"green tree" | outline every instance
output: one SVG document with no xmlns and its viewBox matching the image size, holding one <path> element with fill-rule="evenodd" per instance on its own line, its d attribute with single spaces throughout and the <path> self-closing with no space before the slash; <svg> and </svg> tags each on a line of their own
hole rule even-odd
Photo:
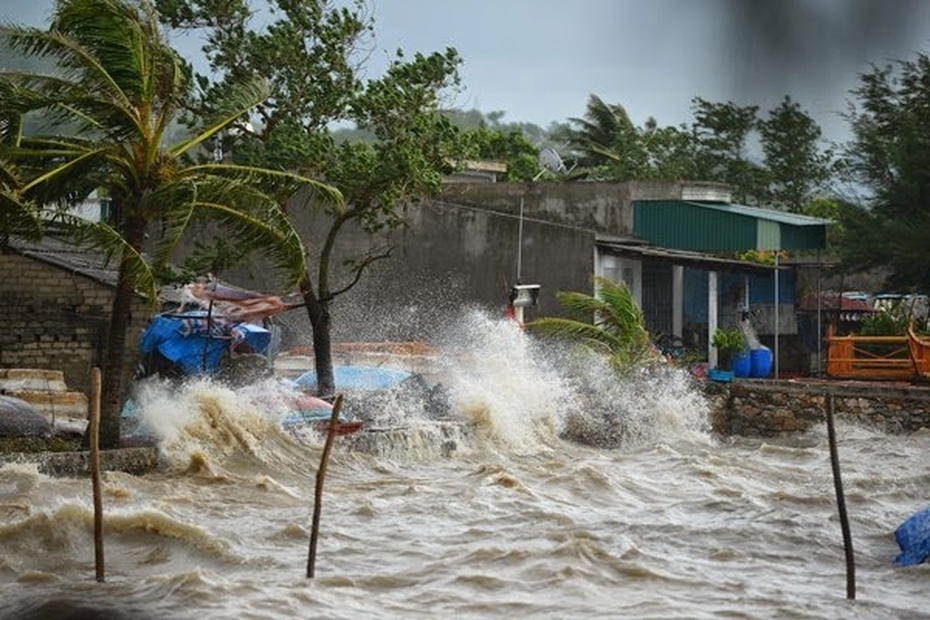
<svg viewBox="0 0 930 620">
<path fill-rule="evenodd" d="M 746 204 L 760 204 L 765 200 L 768 181 L 766 170 L 748 159 L 748 139 L 757 125 L 758 106 L 740 106 L 733 102 L 719 103 L 697 97 L 692 100 L 694 115 L 692 129 L 697 179 L 726 183 L 732 186 L 734 200 Z"/>
<path fill-rule="evenodd" d="M 146 0 L 59 0 L 48 30 L 15 26 L 3 28 L 2 38 L 19 53 L 54 60 L 55 71 L 44 73 L 6 71 L 0 75 L 0 109 L 43 114 L 49 122 L 42 134 L 3 140 L 0 160 L 15 162 L 20 173 L 17 194 L 39 205 L 80 201 L 92 191 L 103 187 L 112 201 L 115 213 L 109 222 L 91 223 L 59 212 L 58 218 L 68 223 L 79 240 L 106 249 L 118 263 L 118 278 L 111 312 L 103 374 L 101 417 L 101 445 L 111 447 L 119 442 L 119 417 L 123 394 L 126 342 L 134 296 L 140 291 L 154 300 L 156 285 L 153 266 L 163 263 L 198 209 L 266 211 L 266 219 L 273 220 L 280 200 L 305 185 L 318 187 L 337 200 L 339 193 L 307 179 L 275 171 L 214 163 L 196 163 L 185 156 L 267 96 L 260 83 L 253 80 L 229 86 L 217 98 L 217 105 L 193 136 L 177 144 L 163 145 L 166 129 L 187 98 L 189 82 L 176 53 L 164 41 L 155 12 Z M 152 257 L 146 256 L 144 243 L 157 222 L 162 232 Z"/>
<path fill-rule="evenodd" d="M 693 149 L 692 135 L 685 125 L 678 127 L 672 126 L 660 127 L 654 118 L 650 117 L 641 132 L 641 139 L 648 158 L 648 163 L 645 173 L 645 178 L 661 180 L 693 180 L 697 178 Z"/>
<path fill-rule="evenodd" d="M 930 245 L 926 242 L 930 234 L 930 56 L 918 54 L 916 60 L 899 62 L 861 75 L 859 86 L 851 92 L 854 97 L 848 117 L 854 137 L 845 153 L 844 165 L 851 175 L 851 180 L 870 194 L 864 208 L 844 210 L 840 215 L 844 233 L 840 245 L 840 255 L 846 269 L 858 269 L 881 266 L 890 269 L 889 285 L 903 290 L 930 291 Z"/>
<path fill-rule="evenodd" d="M 769 202 L 775 207 L 800 214 L 815 192 L 822 189 L 830 174 L 830 153 L 821 149 L 819 145 L 822 133 L 820 127 L 798 104 L 786 96 L 777 107 L 769 112 L 767 118 L 760 120 L 758 124 L 765 163 L 769 171 L 771 179 L 768 192 Z"/>
<path fill-rule="evenodd" d="M 520 129 L 513 128 L 506 132 L 500 129 L 480 125 L 462 132 L 462 140 L 469 155 L 481 160 L 501 161 L 507 164 L 507 172 L 505 180 L 515 182 L 532 180 L 539 172 L 537 147 L 527 140 Z"/>
<path fill-rule="evenodd" d="M 567 310 L 571 318 L 543 317 L 525 324 L 527 329 L 540 335 L 562 339 L 584 347 L 598 354 L 606 356 L 613 367 L 624 370 L 647 361 L 654 357 L 650 336 L 645 327 L 642 312 L 626 286 L 595 275 L 594 280 L 596 296 L 575 292 L 558 292 L 556 296 L 561 305 Z"/>
<path fill-rule="evenodd" d="M 382 77 L 364 81 L 359 57 L 373 28 L 360 1 L 344 7 L 324 0 L 267 0 L 273 18 L 265 27 L 250 21 L 250 4 L 244 0 L 157 0 L 164 19 L 176 28 L 200 28 L 208 40 L 204 50 L 218 78 L 212 85 L 205 77 L 200 79 L 206 94 L 200 103 L 206 110 L 214 106 L 212 91 L 228 81 L 259 75 L 268 78 L 272 95 L 257 108 L 253 130 L 238 133 L 232 156 L 239 161 L 272 165 L 314 176 L 322 175 L 345 195 L 346 208 L 335 205 L 326 209 L 327 222 L 312 262 L 293 261 L 286 269 L 296 279 L 311 322 L 319 393 L 330 396 L 335 390 L 332 365 L 330 304 L 334 298 L 352 287 L 371 263 L 389 255 L 374 242 L 367 254 L 350 259 L 349 277 L 338 282 L 332 259 L 340 233 L 351 223 L 372 234 L 398 226 L 404 221 L 401 206 L 440 191 L 442 174 L 458 156 L 457 133 L 441 110 L 441 94 L 458 83 L 459 56 L 454 49 L 406 58 L 399 50 Z M 374 136 L 374 141 L 348 141 L 337 144 L 330 131 L 333 124 L 349 122 Z M 290 239 L 282 228 L 282 238 Z"/>
</svg>

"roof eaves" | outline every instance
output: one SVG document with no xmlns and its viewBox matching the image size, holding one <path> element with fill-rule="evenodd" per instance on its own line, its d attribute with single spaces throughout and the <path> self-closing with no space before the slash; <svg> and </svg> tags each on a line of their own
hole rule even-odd
<svg viewBox="0 0 930 620">
<path fill-rule="evenodd" d="M 619 254 L 649 258 L 677 264 L 691 265 L 703 268 L 718 268 L 729 271 L 746 272 L 769 272 L 776 269 L 775 265 L 766 264 L 736 259 L 723 258 L 715 255 L 699 252 L 664 248 L 648 245 L 624 243 L 609 238 L 597 237 L 596 242 L 597 247 Z M 779 265 L 778 270 L 784 270 L 790 267 Z"/>
</svg>

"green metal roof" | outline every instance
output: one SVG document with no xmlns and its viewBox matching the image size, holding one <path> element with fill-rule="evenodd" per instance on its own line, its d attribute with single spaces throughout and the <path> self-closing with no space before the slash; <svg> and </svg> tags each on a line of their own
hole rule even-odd
<svg viewBox="0 0 930 620">
<path fill-rule="evenodd" d="M 825 248 L 826 243 L 826 227 L 833 221 L 824 219 L 735 204 L 665 200 L 633 202 L 633 233 L 657 246 L 684 250 L 703 251 L 789 250 Z"/>
</svg>

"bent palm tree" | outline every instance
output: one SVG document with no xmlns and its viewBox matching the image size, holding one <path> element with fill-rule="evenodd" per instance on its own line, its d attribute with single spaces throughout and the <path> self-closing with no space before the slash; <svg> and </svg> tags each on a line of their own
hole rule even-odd
<svg viewBox="0 0 930 620">
<path fill-rule="evenodd" d="M 189 81 L 175 52 L 166 44 L 149 0 L 59 0 L 49 30 L 11 26 L 3 28 L 0 34 L 13 49 L 28 55 L 53 59 L 56 69 L 45 73 L 0 72 L 0 109 L 43 114 L 49 123 L 43 134 L 4 141 L 0 146 L 0 161 L 14 161 L 22 175 L 16 194 L 40 204 L 80 201 L 95 189 L 105 189 L 114 207 L 110 221 L 93 224 L 61 213 L 57 215 L 83 241 L 105 249 L 118 261 L 119 269 L 108 333 L 101 411 L 101 445 L 109 448 L 119 442 L 119 412 L 123 393 L 126 341 L 134 295 L 139 292 L 155 298 L 153 267 L 166 259 L 197 211 L 274 212 L 282 200 L 302 186 L 311 185 L 336 202 L 342 200 L 335 190 L 306 178 L 263 168 L 192 162 L 189 153 L 265 98 L 265 88 L 257 81 L 230 86 L 212 117 L 204 119 L 199 132 L 175 145 L 165 145 L 166 130 L 189 94 Z M 160 223 L 163 231 L 150 260 L 143 252 L 152 223 Z"/>
<path fill-rule="evenodd" d="M 572 128 L 568 130 L 567 137 L 572 148 L 579 153 L 579 165 L 585 168 L 595 169 L 600 166 L 607 166 L 610 170 L 609 176 L 614 180 L 621 181 L 636 180 L 644 175 L 648 164 L 648 157 L 639 131 L 634 125 L 625 109 L 620 104 L 608 104 L 592 93 L 589 98 L 584 118 L 569 118 Z"/>
<path fill-rule="evenodd" d="M 546 336 L 565 339 L 607 357 L 612 366 L 621 370 L 646 361 L 654 355 L 649 334 L 645 328 L 642 313 L 626 286 L 603 277 L 595 276 L 596 296 L 575 292 L 558 292 L 555 297 L 574 318 L 542 317 L 526 324 L 527 329 Z"/>
</svg>

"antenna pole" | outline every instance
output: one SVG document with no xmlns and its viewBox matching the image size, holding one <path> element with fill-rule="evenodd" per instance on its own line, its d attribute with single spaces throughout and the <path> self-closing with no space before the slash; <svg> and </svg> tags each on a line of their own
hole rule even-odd
<svg viewBox="0 0 930 620">
<path fill-rule="evenodd" d="M 518 251 L 517 256 L 516 279 L 516 283 L 519 284 L 521 279 L 522 261 L 522 246 L 523 228 L 524 206 L 524 198 L 521 196 L 520 203 L 520 211 L 518 229 Z"/>
</svg>

